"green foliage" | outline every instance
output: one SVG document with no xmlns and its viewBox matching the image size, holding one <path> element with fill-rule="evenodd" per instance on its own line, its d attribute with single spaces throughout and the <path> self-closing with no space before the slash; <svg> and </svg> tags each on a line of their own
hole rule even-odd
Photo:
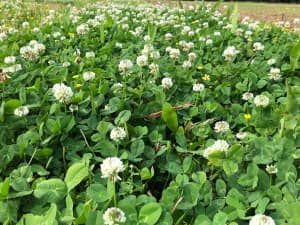
<svg viewBox="0 0 300 225">
<path fill-rule="evenodd" d="M 93 225 L 107 224 L 107 213 L 116 208 L 124 213 L 123 221 L 117 224 L 132 225 L 178 225 L 183 224 L 206 225 L 247 225 L 254 214 L 264 214 L 273 218 L 276 224 L 299 225 L 299 194 L 300 124 L 299 35 L 274 25 L 239 22 L 237 5 L 227 10 L 224 15 L 219 13 L 220 1 L 209 8 L 203 1 L 196 9 L 187 10 L 180 1 L 179 8 L 169 9 L 132 4 L 127 6 L 92 4 L 77 8 L 66 6 L 66 10 L 51 11 L 45 8 L 33 14 L 26 4 L 6 1 L 0 8 L 0 17 L 4 20 L 0 30 L 0 193 L 0 224 Z M 35 50 L 29 54 L 22 52 L 30 44 Z M 55 84 L 67 86 L 60 92 L 53 88 Z M 37 58 L 31 59 L 43 45 Z M 161 81 L 168 77 L 167 85 Z"/>
</svg>

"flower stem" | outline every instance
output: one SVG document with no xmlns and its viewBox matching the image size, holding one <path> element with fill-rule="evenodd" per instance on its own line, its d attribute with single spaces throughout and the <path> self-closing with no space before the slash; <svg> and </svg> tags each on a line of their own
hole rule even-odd
<svg viewBox="0 0 300 225">
<path fill-rule="evenodd" d="M 113 190 L 114 194 L 113 192 L 114 203 L 114 207 L 117 207 L 117 198 L 116 187 L 116 183 L 112 181 L 113 183 Z"/>
</svg>

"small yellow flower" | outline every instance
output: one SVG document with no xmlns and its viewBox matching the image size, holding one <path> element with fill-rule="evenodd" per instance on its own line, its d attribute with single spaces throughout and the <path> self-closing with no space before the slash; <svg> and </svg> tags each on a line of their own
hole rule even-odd
<svg viewBox="0 0 300 225">
<path fill-rule="evenodd" d="M 75 34 L 71 32 L 70 32 L 67 34 L 71 37 L 74 37 Z"/>
<path fill-rule="evenodd" d="M 194 21 L 190 24 L 194 24 L 198 22 L 199 21 Z"/>
<path fill-rule="evenodd" d="M 75 79 L 79 78 L 79 75 L 73 75 L 72 78 Z"/>
<path fill-rule="evenodd" d="M 202 70 L 203 68 L 204 67 L 200 65 L 196 68 L 199 70 Z"/>
<path fill-rule="evenodd" d="M 251 114 L 247 113 L 245 115 L 244 113 L 244 118 L 247 120 L 251 119 Z"/>
<path fill-rule="evenodd" d="M 83 87 L 82 86 L 82 84 L 77 83 L 75 86 L 77 88 Z"/>
<path fill-rule="evenodd" d="M 202 77 L 203 80 L 208 81 L 210 80 L 210 76 L 206 74 Z"/>
</svg>

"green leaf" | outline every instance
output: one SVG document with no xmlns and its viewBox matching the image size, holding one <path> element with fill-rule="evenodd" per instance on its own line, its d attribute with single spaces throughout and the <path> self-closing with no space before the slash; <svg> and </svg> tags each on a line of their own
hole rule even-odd
<svg viewBox="0 0 300 225">
<path fill-rule="evenodd" d="M 161 208 L 160 204 L 152 202 L 145 205 L 140 209 L 138 221 L 140 222 L 138 223 L 144 223 L 148 225 L 153 225 L 158 221 L 160 217 L 162 212 L 162 208 Z"/>
<path fill-rule="evenodd" d="M 69 192 L 75 187 L 84 179 L 88 176 L 89 172 L 88 167 L 83 163 L 79 162 L 74 164 L 68 169 L 66 173 L 65 180 L 64 180 L 67 186 Z"/>
<path fill-rule="evenodd" d="M 18 225 L 26 225 L 39 224 L 52 225 L 56 225 L 57 223 L 56 219 L 56 214 L 57 208 L 55 204 L 51 204 L 51 206 L 44 216 L 35 215 L 31 214 L 27 214 L 23 215 L 22 219 L 16 224 Z"/>
<path fill-rule="evenodd" d="M 0 109 L 0 122 L 3 122 L 4 120 L 5 106 L 5 102 L 4 100 L 1 104 Z"/>
<path fill-rule="evenodd" d="M 262 198 L 259 202 L 258 206 L 255 211 L 256 214 L 264 214 L 265 211 L 267 206 L 270 201 L 270 199 L 266 197 Z"/>
<path fill-rule="evenodd" d="M 186 183 L 182 188 L 182 198 L 183 198 L 181 202 L 178 206 L 178 207 L 176 208 L 185 210 L 193 208 L 196 204 L 197 204 L 200 193 L 199 191 L 200 189 L 197 183 Z"/>
<path fill-rule="evenodd" d="M 297 42 L 292 48 L 290 52 L 290 58 L 291 70 L 294 71 L 295 71 L 298 65 L 298 60 L 300 56 L 300 40 L 297 41 Z"/>
<path fill-rule="evenodd" d="M 153 166 L 150 171 L 149 169 L 145 167 L 141 169 L 140 174 L 142 180 L 147 180 L 151 179 L 154 175 L 154 171 Z"/>
<path fill-rule="evenodd" d="M 131 116 L 131 112 L 128 110 L 124 110 L 120 112 L 116 118 L 115 117 L 114 123 L 119 126 L 126 123 L 130 118 Z"/>
<path fill-rule="evenodd" d="M 243 156 L 244 152 L 242 146 L 239 144 L 235 144 L 233 145 L 228 149 L 227 154 L 227 159 L 229 159 L 233 161 L 238 163 L 243 161 Z"/>
<path fill-rule="evenodd" d="M 20 106 L 21 106 L 21 102 L 17 99 L 11 99 L 5 102 L 5 106 L 3 107 L 5 107 L 4 112 L 7 114 L 13 114 L 15 109 Z"/>
<path fill-rule="evenodd" d="M 194 225 L 212 225 L 212 221 L 205 215 L 198 215 L 195 220 Z"/>
<path fill-rule="evenodd" d="M 223 212 L 222 213 L 221 211 L 217 213 L 214 217 L 213 221 L 213 225 L 225 225 L 228 218 L 227 214 Z"/>
<path fill-rule="evenodd" d="M 184 129 L 183 127 L 179 127 L 176 133 L 176 136 L 175 136 L 177 144 L 181 147 L 184 148 L 186 148 L 187 144 L 186 138 L 185 135 Z"/>
<path fill-rule="evenodd" d="M 104 185 L 100 184 L 91 184 L 87 189 L 87 195 L 88 197 L 96 202 L 104 202 L 112 198 L 112 193 L 108 193 L 106 187 Z"/>
<path fill-rule="evenodd" d="M 193 156 L 192 158 L 192 156 L 188 156 L 184 158 L 182 166 L 183 168 L 183 172 L 186 173 L 189 171 L 192 165 Z"/>
<path fill-rule="evenodd" d="M 231 19 L 232 29 L 231 29 L 234 34 L 237 29 L 238 25 L 239 12 L 238 14 L 238 6 L 239 5 L 235 4 L 232 17 Z"/>
<path fill-rule="evenodd" d="M 153 42 L 156 36 L 157 28 L 154 24 L 150 24 L 149 22 L 148 27 L 148 34 L 150 38 L 150 41 Z"/>
<path fill-rule="evenodd" d="M 53 203 L 57 202 L 61 200 L 66 196 L 67 192 L 67 188 L 64 182 L 60 179 L 54 178 L 52 178 L 41 182 L 37 184 L 36 188 L 34 191 L 34 196 L 37 198 L 42 199 L 48 202 Z"/>
<path fill-rule="evenodd" d="M 3 181 L 5 182 L 0 183 L 0 201 L 6 199 L 8 196 L 9 192 L 10 180 L 11 180 L 10 177 L 7 178 Z"/>
<path fill-rule="evenodd" d="M 226 193 L 226 183 L 221 179 L 217 179 L 216 184 L 216 191 L 219 196 L 225 197 Z"/>
<path fill-rule="evenodd" d="M 171 105 L 172 104 L 166 103 L 163 105 L 162 112 L 162 118 L 163 120 L 166 124 L 169 129 L 175 133 L 177 131 L 178 127 L 178 120 L 177 115 L 175 111 Z"/>
<path fill-rule="evenodd" d="M 104 26 L 102 23 L 100 26 L 100 40 L 101 44 L 103 44 L 105 40 Z"/>
<path fill-rule="evenodd" d="M 140 139 L 138 139 L 134 141 L 130 146 L 130 150 L 129 159 L 133 161 L 142 154 L 143 154 L 145 147 L 144 141 Z"/>
</svg>

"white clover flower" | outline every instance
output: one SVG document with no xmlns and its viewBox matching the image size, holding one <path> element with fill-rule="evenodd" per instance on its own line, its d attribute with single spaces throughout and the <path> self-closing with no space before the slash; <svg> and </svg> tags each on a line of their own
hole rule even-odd
<svg viewBox="0 0 300 225">
<path fill-rule="evenodd" d="M 69 109 L 71 112 L 78 111 L 78 107 L 79 109 L 78 105 L 74 105 L 72 103 L 69 107 Z"/>
<path fill-rule="evenodd" d="M 62 83 L 57 83 L 56 85 L 55 83 L 52 89 L 53 94 L 56 99 L 61 103 L 69 103 L 71 99 L 72 95 L 73 97 L 73 92 L 71 88 L 67 86 Z"/>
<path fill-rule="evenodd" d="M 196 53 L 192 52 L 188 54 L 188 58 L 190 62 L 193 62 L 197 57 Z"/>
<path fill-rule="evenodd" d="M 277 80 L 280 79 L 281 75 L 280 74 L 280 69 L 278 68 L 271 68 L 270 73 L 267 75 L 269 75 L 269 79 L 273 80 Z"/>
<path fill-rule="evenodd" d="M 154 52 L 154 48 L 151 44 L 148 44 L 144 45 L 144 47 L 142 51 L 141 50 L 142 55 L 146 55 L 147 57 L 153 50 Z"/>
<path fill-rule="evenodd" d="M 72 64 L 71 63 L 67 61 L 63 63 L 62 66 L 64 67 L 68 67 Z"/>
<path fill-rule="evenodd" d="M 150 53 L 150 57 L 153 59 L 159 59 L 160 58 L 160 54 L 159 51 L 153 51 Z"/>
<path fill-rule="evenodd" d="M 82 35 L 86 34 L 89 30 L 89 28 L 87 24 L 83 24 L 79 25 L 76 29 L 76 31 L 78 35 Z"/>
<path fill-rule="evenodd" d="M 123 84 L 121 83 L 117 83 L 113 84 L 111 88 L 112 92 L 116 94 L 116 93 L 120 93 L 123 87 Z"/>
<path fill-rule="evenodd" d="M 224 152 L 226 153 L 228 151 L 229 145 L 225 140 L 219 140 L 215 141 L 213 145 L 205 149 L 204 152 L 203 156 L 206 158 L 208 158 L 210 154 L 214 153 L 215 152 Z"/>
<path fill-rule="evenodd" d="M 133 66 L 133 62 L 132 64 L 131 60 L 125 59 L 126 60 L 121 60 L 118 67 L 119 68 L 119 72 L 123 75 L 124 74 L 130 73 L 131 70 Z"/>
<path fill-rule="evenodd" d="M 53 60 L 49 60 L 48 63 L 50 65 L 54 65 L 55 63 L 55 61 Z"/>
<path fill-rule="evenodd" d="M 207 39 L 205 43 L 207 44 L 205 45 L 212 45 L 213 43 L 212 39 Z"/>
<path fill-rule="evenodd" d="M 61 33 L 59 32 L 55 32 L 51 35 L 55 38 L 57 38 L 61 36 Z"/>
<path fill-rule="evenodd" d="M 22 69 L 22 65 L 20 64 L 14 64 L 16 65 L 12 65 L 8 67 L 2 68 L 2 72 L 6 73 L 10 72 L 8 73 L 13 73 L 21 70 Z"/>
<path fill-rule="evenodd" d="M 225 61 L 231 61 L 233 57 L 234 57 L 240 52 L 233 46 L 229 46 L 224 50 L 223 55 L 224 59 L 225 57 Z"/>
<path fill-rule="evenodd" d="M 298 18 L 294 18 L 293 23 L 295 24 L 299 24 L 300 23 L 300 19 Z"/>
<path fill-rule="evenodd" d="M 21 47 L 20 49 L 20 53 L 23 58 L 28 60 L 33 61 L 39 58 L 40 55 L 44 53 L 46 48 L 45 47 L 43 44 L 36 42 L 38 41 L 33 40 L 31 41 L 30 41 L 29 45 Z"/>
<path fill-rule="evenodd" d="M 1 32 L 0 35 L 0 42 L 2 42 L 7 39 L 7 34 L 5 32 Z"/>
<path fill-rule="evenodd" d="M 285 29 L 286 28 L 290 28 L 290 22 L 288 21 L 287 20 L 284 24 Z"/>
<path fill-rule="evenodd" d="M 124 30 L 128 30 L 129 29 L 129 25 L 127 24 L 122 24 L 121 28 Z"/>
<path fill-rule="evenodd" d="M 203 91 L 205 87 L 204 84 L 200 83 L 196 83 L 194 84 L 193 85 L 193 91 L 195 92 L 199 92 Z"/>
<path fill-rule="evenodd" d="M 166 77 L 164 78 L 163 78 L 161 82 L 161 86 L 165 89 L 168 89 L 172 87 L 173 86 L 173 82 L 171 78 L 167 77 Z"/>
<path fill-rule="evenodd" d="M 244 94 L 243 92 L 242 98 L 243 100 L 248 101 L 252 100 L 254 96 L 253 93 L 249 92 L 245 92 Z"/>
<path fill-rule="evenodd" d="M 113 208 L 108 208 L 103 215 L 104 224 L 107 225 L 119 225 L 119 223 L 123 223 L 126 222 L 126 218 L 125 214 L 122 210 L 118 208 L 112 207 Z"/>
<path fill-rule="evenodd" d="M 154 74 L 158 72 L 159 70 L 159 66 L 157 64 L 153 63 L 152 62 L 149 66 L 150 72 L 150 74 Z"/>
<path fill-rule="evenodd" d="M 272 65 L 276 63 L 276 59 L 272 58 L 268 60 L 267 63 L 268 65 Z"/>
<path fill-rule="evenodd" d="M 238 28 L 236 31 L 236 35 L 239 36 L 241 36 L 244 30 L 242 28 Z"/>
<path fill-rule="evenodd" d="M 192 65 L 190 61 L 184 61 L 182 66 L 184 69 L 188 69 L 191 68 Z"/>
<path fill-rule="evenodd" d="M 241 139 L 241 140 L 247 137 L 247 132 L 239 132 L 237 133 L 236 134 L 236 138 Z"/>
<path fill-rule="evenodd" d="M 144 55 L 140 55 L 142 56 L 138 56 L 136 60 L 137 65 L 141 67 L 146 66 L 148 63 L 148 57 Z"/>
<path fill-rule="evenodd" d="M 273 219 L 271 219 L 273 218 L 265 215 L 259 214 L 254 216 L 253 216 L 249 223 L 249 225 L 276 225 Z"/>
<path fill-rule="evenodd" d="M 83 79 L 86 81 L 93 80 L 95 77 L 95 73 L 91 71 L 87 71 L 89 72 L 84 72 L 83 75 Z"/>
<path fill-rule="evenodd" d="M 175 48 L 171 48 L 169 52 L 170 58 L 174 59 L 178 59 L 180 55 L 180 50 Z"/>
<path fill-rule="evenodd" d="M 8 56 L 4 58 L 4 63 L 9 64 L 11 64 L 15 63 L 16 59 L 16 57 L 14 56 Z"/>
<path fill-rule="evenodd" d="M 38 56 L 39 55 L 45 52 L 45 48 L 46 49 L 44 45 L 40 43 L 35 43 L 33 46 L 34 51 L 37 52 Z"/>
<path fill-rule="evenodd" d="M 25 29 L 29 27 L 29 22 L 26 21 L 22 23 L 22 27 Z"/>
<path fill-rule="evenodd" d="M 253 51 L 259 51 L 264 50 L 264 45 L 263 45 L 259 42 L 255 42 L 253 45 Z"/>
<path fill-rule="evenodd" d="M 40 32 L 40 28 L 36 27 L 31 30 L 35 33 L 36 33 Z"/>
<path fill-rule="evenodd" d="M 230 128 L 228 122 L 224 121 L 219 121 L 215 123 L 214 130 L 216 133 L 220 133 L 228 131 Z"/>
<path fill-rule="evenodd" d="M 144 41 L 147 42 L 149 42 L 151 40 L 149 35 L 145 35 L 144 37 Z"/>
<path fill-rule="evenodd" d="M 209 26 L 208 22 L 204 22 L 203 25 L 204 28 L 208 28 Z"/>
<path fill-rule="evenodd" d="M 118 42 L 116 42 L 115 45 L 116 47 L 122 49 L 123 48 L 123 44 Z"/>
<path fill-rule="evenodd" d="M 118 174 L 119 173 L 123 172 L 125 169 L 122 161 L 117 157 L 109 157 L 104 160 L 100 166 L 101 168 L 102 178 L 109 178 L 111 181 L 116 182 L 121 179 Z"/>
<path fill-rule="evenodd" d="M 170 40 L 172 39 L 173 35 L 170 33 L 166 33 L 165 36 L 165 40 L 169 41 Z"/>
<path fill-rule="evenodd" d="M 266 171 L 270 174 L 276 174 L 278 171 L 277 167 L 273 165 L 267 165 L 266 167 Z"/>
<path fill-rule="evenodd" d="M 269 105 L 269 98 L 267 96 L 263 95 L 258 95 L 254 98 L 254 102 L 255 106 L 259 107 L 260 106 L 265 107 Z"/>
<path fill-rule="evenodd" d="M 95 53 L 91 51 L 90 52 L 86 52 L 86 56 L 85 54 L 86 58 L 94 58 L 95 57 Z"/>
<path fill-rule="evenodd" d="M 246 31 L 244 36 L 245 36 L 246 39 L 250 38 L 253 33 L 254 32 L 247 30 L 249 31 Z"/>
<path fill-rule="evenodd" d="M 120 127 L 116 127 L 112 129 L 110 133 L 110 138 L 114 141 L 120 141 L 124 139 L 126 137 L 126 133 L 124 128 Z"/>
<path fill-rule="evenodd" d="M 27 106 L 21 106 L 17 108 L 14 110 L 14 115 L 18 116 L 19 117 L 25 116 L 29 114 L 29 110 Z"/>
</svg>

